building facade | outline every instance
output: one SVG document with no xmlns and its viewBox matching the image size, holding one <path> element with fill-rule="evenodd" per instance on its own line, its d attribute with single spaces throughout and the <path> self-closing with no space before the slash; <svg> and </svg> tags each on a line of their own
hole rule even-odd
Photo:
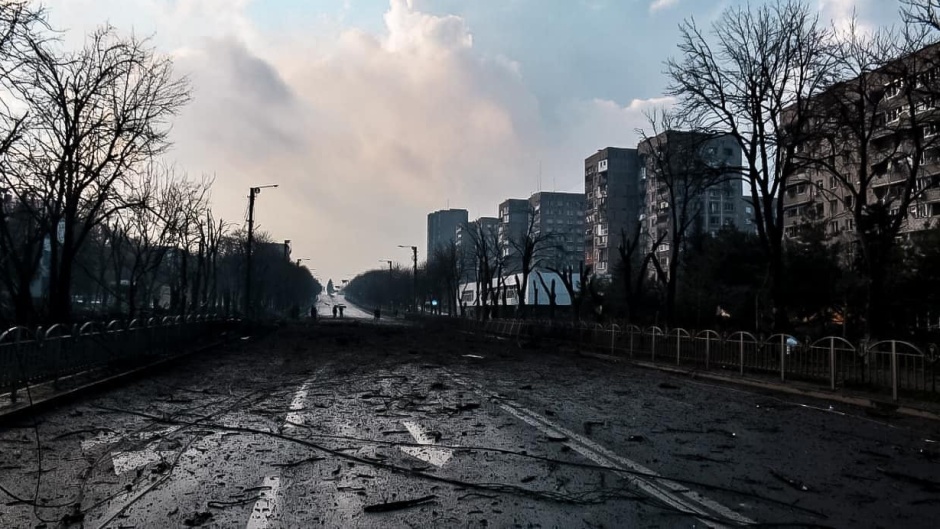
<svg viewBox="0 0 940 529">
<path fill-rule="evenodd" d="M 641 165 L 637 149 L 607 147 L 585 159 L 585 223 L 582 235 L 584 242 L 584 263 L 592 267 L 595 274 L 601 277 L 609 277 L 617 257 L 617 242 L 622 231 L 628 231 L 634 227 L 643 208 L 643 196 L 641 182 Z"/>
<path fill-rule="evenodd" d="M 714 236 L 721 228 L 756 233 L 753 210 L 748 199 L 744 197 L 744 184 L 739 172 L 743 159 L 741 147 L 731 136 L 685 131 L 666 131 L 638 145 L 642 165 L 640 179 L 644 195 L 644 210 L 638 215 L 641 226 L 640 234 L 644 239 L 647 252 L 654 251 L 661 266 L 666 270 L 670 258 L 672 234 L 679 223 L 685 237 L 695 233 L 707 233 Z"/>
<path fill-rule="evenodd" d="M 529 207 L 533 217 L 533 236 L 545 239 L 540 254 L 541 268 L 550 267 L 561 269 L 571 265 L 575 270 L 584 256 L 585 204 L 585 194 L 579 193 L 537 192 L 529 198 Z"/>
<path fill-rule="evenodd" d="M 500 251 L 503 259 L 507 264 L 516 257 L 516 252 L 513 246 L 514 241 L 517 245 L 526 234 L 529 226 L 531 211 L 529 201 L 524 199 L 507 199 L 498 206 L 499 215 L 498 236 Z"/>
<path fill-rule="evenodd" d="M 427 219 L 427 246 L 425 255 L 429 258 L 434 255 L 436 249 L 456 241 L 457 228 L 462 225 L 468 223 L 468 211 L 464 209 L 449 209 L 429 213 Z"/>
<path fill-rule="evenodd" d="M 493 217 L 480 217 L 472 221 L 459 225 L 456 232 L 456 244 L 458 259 L 460 259 L 461 282 L 476 281 L 477 275 L 477 249 L 478 239 L 482 236 L 495 243 L 500 219 Z"/>
<path fill-rule="evenodd" d="M 809 227 L 821 228 L 830 241 L 855 242 L 858 236 L 859 222 L 871 223 L 873 232 L 895 221 L 900 222 L 899 237 L 906 238 L 940 223 L 940 65 L 940 46 L 933 45 L 883 66 L 879 69 L 836 84 L 810 101 L 814 116 L 793 146 L 800 168 L 789 179 L 783 198 L 784 236 L 799 240 Z"/>
</svg>

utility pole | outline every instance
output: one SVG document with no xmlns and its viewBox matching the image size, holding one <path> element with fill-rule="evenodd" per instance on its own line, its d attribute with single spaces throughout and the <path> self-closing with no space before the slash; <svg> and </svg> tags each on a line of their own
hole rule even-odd
<svg viewBox="0 0 940 529">
<path fill-rule="evenodd" d="M 401 248 L 411 248 L 413 255 L 413 301 L 412 308 L 413 312 L 417 313 L 418 309 L 417 282 L 417 253 L 418 249 L 417 246 L 397 245 Z"/>
<path fill-rule="evenodd" d="M 389 266 L 389 274 L 388 291 L 387 300 L 389 304 L 389 311 L 392 307 L 391 299 L 392 299 L 393 272 L 392 268 L 393 264 L 393 260 L 380 260 L 380 262 L 387 262 Z"/>
<path fill-rule="evenodd" d="M 246 253 L 246 274 L 245 297 L 244 303 L 245 305 L 245 316 L 250 318 L 252 303 L 251 289 L 252 277 L 252 253 L 253 241 L 255 197 L 259 194 L 261 189 L 266 188 L 275 188 L 279 185 L 264 185 L 266 186 L 251 187 L 249 195 L 248 227 Z"/>
</svg>

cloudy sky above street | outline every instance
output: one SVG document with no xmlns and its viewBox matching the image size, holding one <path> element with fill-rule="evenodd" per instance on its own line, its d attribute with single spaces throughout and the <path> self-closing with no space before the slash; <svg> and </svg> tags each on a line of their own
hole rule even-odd
<svg viewBox="0 0 940 529">
<path fill-rule="evenodd" d="M 84 35 L 106 21 L 124 31 L 151 37 L 159 52 L 174 55 L 177 70 L 192 79 L 194 99 L 174 124 L 175 147 L 168 157 L 193 176 L 214 175 L 213 208 L 233 224 L 245 222 L 249 186 L 276 183 L 280 188 L 262 191 L 255 210 L 259 227 L 277 240 L 292 239 L 294 258 L 307 257 L 319 278 L 346 279 L 389 258 L 407 265 L 410 255 L 396 245 L 417 243 L 423 255 L 427 212 L 448 207 L 468 208 L 472 217 L 495 214 L 498 202 L 542 190 L 583 191 L 583 158 L 605 146 L 633 146 L 646 109 L 666 104 L 663 60 L 675 54 L 679 22 L 691 16 L 704 25 L 737 1 L 730 0 L 46 0 L 54 27 L 64 30 L 65 45 L 80 46 Z M 895 0 L 813 0 L 824 20 L 843 25 L 854 9 L 867 27 L 897 20 Z"/>
</svg>

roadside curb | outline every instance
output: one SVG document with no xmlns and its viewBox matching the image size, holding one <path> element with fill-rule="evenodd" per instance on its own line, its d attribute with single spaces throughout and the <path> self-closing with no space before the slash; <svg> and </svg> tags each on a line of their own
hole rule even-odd
<svg viewBox="0 0 940 529">
<path fill-rule="evenodd" d="M 752 379 L 731 377 L 697 370 L 689 370 L 640 361 L 634 361 L 606 354 L 581 351 L 579 355 L 621 363 L 689 378 L 707 379 L 728 384 L 745 386 L 841 403 L 868 409 L 886 410 L 916 418 L 940 421 L 940 413 L 909 406 L 900 405 L 889 400 L 881 400 L 843 395 L 822 390 L 805 389 L 764 381 Z"/>
<path fill-rule="evenodd" d="M 21 406 L 13 406 L 5 410 L 0 410 L 0 426 L 14 421 L 24 416 L 52 409 L 68 400 L 113 386 L 142 375 L 150 371 L 158 369 L 178 360 L 216 348 L 230 342 L 230 340 L 220 340 L 179 354 L 159 359 L 155 361 L 102 379 L 98 379 L 65 391 L 54 393 L 46 397 Z"/>
</svg>

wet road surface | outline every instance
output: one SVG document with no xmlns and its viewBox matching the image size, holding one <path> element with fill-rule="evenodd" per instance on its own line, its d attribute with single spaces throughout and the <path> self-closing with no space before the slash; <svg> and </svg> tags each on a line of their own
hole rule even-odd
<svg viewBox="0 0 940 529">
<path fill-rule="evenodd" d="M 343 318 L 357 320 L 369 320 L 373 319 L 373 314 L 364 311 L 346 301 L 342 293 L 336 292 L 333 296 L 324 293 L 319 296 L 316 304 L 319 317 L 328 319 L 333 317 L 332 314 L 333 306 L 343 306 Z"/>
<path fill-rule="evenodd" d="M 912 419 L 870 415 L 861 410 L 707 384 L 579 357 L 572 351 L 537 344 L 488 340 L 451 331 L 329 321 L 317 326 L 293 325 L 264 338 L 188 359 L 175 368 L 83 400 L 0 431 L 0 527 L 668 527 L 802 526 L 811 527 L 933 527 L 940 512 L 938 469 L 940 424 Z"/>
</svg>

